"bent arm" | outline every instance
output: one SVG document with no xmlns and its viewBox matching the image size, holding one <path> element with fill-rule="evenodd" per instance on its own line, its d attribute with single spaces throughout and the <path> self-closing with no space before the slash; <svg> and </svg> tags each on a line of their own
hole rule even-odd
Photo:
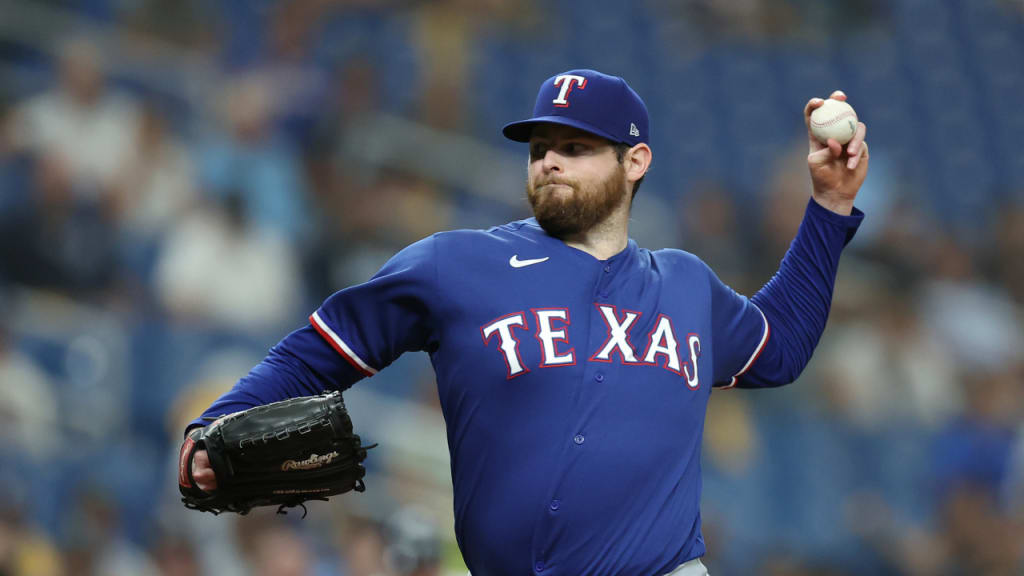
<svg viewBox="0 0 1024 576">
<path fill-rule="evenodd" d="M 330 390 L 345 390 L 364 376 L 348 362 L 339 361 L 338 354 L 315 330 L 310 324 L 287 336 L 271 349 L 266 357 L 235 384 L 232 389 L 220 397 L 198 418 L 189 423 L 188 428 L 204 425 L 219 416 L 294 397 L 315 395 Z"/>
<path fill-rule="evenodd" d="M 407 351 L 428 349 L 436 339 L 429 304 L 437 297 L 434 241 L 432 237 L 413 244 L 392 257 L 376 275 L 367 282 L 344 289 L 332 295 L 310 317 L 310 324 L 290 334 L 270 350 L 267 357 L 187 427 L 202 426 L 219 416 L 294 397 L 316 395 L 328 390 L 344 390 L 365 376 L 371 376 Z"/>
<path fill-rule="evenodd" d="M 784 385 L 794 381 L 807 365 L 824 330 L 829 313 L 839 260 L 843 248 L 852 239 L 864 216 L 862 212 L 854 208 L 851 216 L 844 216 L 826 209 L 812 199 L 809 203 L 799 230 L 774 277 L 756 293 L 751 300 L 765 316 L 769 336 L 758 356 L 736 380 L 735 384 L 740 387 L 767 387 Z"/>
</svg>

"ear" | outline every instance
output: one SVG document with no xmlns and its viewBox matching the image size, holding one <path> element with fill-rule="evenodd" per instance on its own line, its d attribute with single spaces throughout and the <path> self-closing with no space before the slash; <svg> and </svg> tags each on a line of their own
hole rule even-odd
<svg viewBox="0 0 1024 576">
<path fill-rule="evenodd" d="M 649 168 L 652 160 L 652 152 L 649 146 L 644 143 L 639 143 L 631 148 L 624 157 L 625 176 L 630 183 L 634 183 L 645 175 Z"/>
</svg>

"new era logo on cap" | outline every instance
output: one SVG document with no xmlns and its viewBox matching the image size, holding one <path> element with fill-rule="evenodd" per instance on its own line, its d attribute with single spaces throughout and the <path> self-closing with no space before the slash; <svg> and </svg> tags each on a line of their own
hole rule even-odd
<svg viewBox="0 0 1024 576">
<path fill-rule="evenodd" d="M 528 143 L 533 126 L 539 123 L 553 123 L 572 126 L 597 135 L 617 143 L 625 143 L 631 146 L 641 142 L 649 143 L 648 123 L 648 111 L 640 96 L 621 78 L 586 69 L 568 71 L 551 77 L 542 84 L 536 100 L 533 117 L 506 125 L 502 133 L 509 139 Z"/>
</svg>

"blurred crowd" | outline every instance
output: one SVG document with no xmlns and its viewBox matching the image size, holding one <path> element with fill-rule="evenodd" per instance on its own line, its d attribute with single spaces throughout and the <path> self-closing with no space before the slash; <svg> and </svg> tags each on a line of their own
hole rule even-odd
<svg viewBox="0 0 1024 576">
<path fill-rule="evenodd" d="M 649 102 L 655 166 L 634 207 L 632 234 L 645 248 L 676 247 L 696 253 L 735 289 L 750 296 L 772 275 L 800 221 L 809 191 L 801 110 L 807 99 L 842 87 L 867 124 L 873 164 L 859 202 L 869 217 L 842 259 L 830 321 L 812 363 L 795 385 L 772 391 L 715 391 L 705 429 L 703 520 L 711 573 L 783 576 L 869 574 L 1012 576 L 1024 573 L 1024 155 L 1015 151 L 1024 113 L 1004 96 L 1024 91 L 1024 6 L 1008 0 L 853 0 L 841 3 L 788 0 L 668 1 L 354 0 L 62 2 L 54 0 L 0 3 L 0 575 L 464 575 L 454 539 L 445 437 L 429 362 L 418 356 L 403 359 L 345 395 L 364 438 L 382 445 L 369 459 L 368 493 L 310 504 L 307 518 L 263 512 L 232 519 L 188 512 L 178 503 L 173 467 L 183 427 L 334 291 L 366 279 L 398 249 L 438 230 L 492 225 L 530 215 L 523 191 L 525 151 L 502 140 L 499 126 L 530 112 L 537 83 L 559 70 L 586 66 L 625 76 Z"/>
</svg>

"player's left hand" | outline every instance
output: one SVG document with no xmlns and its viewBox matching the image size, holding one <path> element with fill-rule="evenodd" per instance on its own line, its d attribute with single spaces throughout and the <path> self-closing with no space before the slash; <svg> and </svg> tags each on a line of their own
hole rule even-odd
<svg viewBox="0 0 1024 576">
<path fill-rule="evenodd" d="M 868 146 L 865 140 L 867 126 L 862 122 L 858 122 L 858 126 L 853 138 L 844 146 L 830 138 L 826 144 L 819 142 L 810 131 L 810 113 L 825 102 L 819 98 L 812 98 L 805 107 L 804 114 L 809 144 L 808 165 L 812 181 L 814 199 L 823 206 L 837 213 L 848 215 L 852 212 L 854 200 L 866 176 L 869 160 Z M 846 101 L 846 94 L 838 90 L 829 95 L 832 99 Z"/>
</svg>

